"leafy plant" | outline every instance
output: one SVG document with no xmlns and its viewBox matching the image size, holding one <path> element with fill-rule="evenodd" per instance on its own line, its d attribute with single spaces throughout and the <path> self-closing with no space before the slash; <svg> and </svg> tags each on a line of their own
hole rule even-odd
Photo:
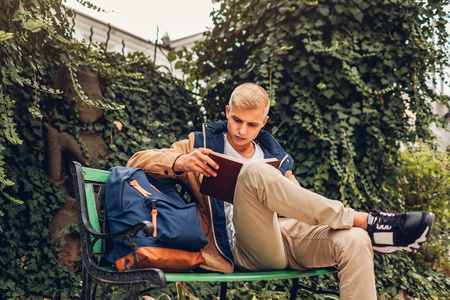
<svg viewBox="0 0 450 300">
<path fill-rule="evenodd" d="M 424 247 L 413 256 L 416 263 L 423 267 L 427 266 L 450 275 L 450 259 L 448 252 L 450 249 L 450 227 L 449 223 L 450 217 L 450 205 L 448 197 L 450 193 L 450 174 L 448 153 L 442 153 L 432 149 L 430 146 L 420 144 L 404 150 L 401 154 L 399 183 L 396 188 L 392 192 L 397 200 L 400 201 L 405 211 L 420 210 L 433 211 L 436 216 L 434 227 L 432 233 L 433 239 Z"/>
<path fill-rule="evenodd" d="M 80 297 L 80 271 L 67 269 L 58 262 L 60 254 L 48 228 L 53 214 L 66 200 L 65 194 L 48 180 L 45 137 L 50 126 L 74 136 L 83 145 L 80 130 L 93 130 L 100 132 L 109 148 L 98 167 L 105 169 L 124 164 L 132 154 L 142 149 L 166 147 L 198 128 L 203 118 L 214 120 L 224 118 L 223 109 L 233 88 L 244 81 L 258 82 L 268 90 L 273 102 L 268 128 L 296 160 L 295 174 L 304 186 L 331 198 L 340 199 L 354 208 L 368 210 L 375 208 L 398 211 L 421 208 L 434 211 L 438 217 L 437 230 L 427 248 L 417 254 L 376 255 L 377 285 L 381 297 L 392 298 L 403 292 L 417 298 L 447 298 L 450 285 L 440 234 L 445 233 L 448 216 L 444 195 L 448 189 L 447 170 L 440 168 L 448 161 L 434 153 L 435 160 L 431 161 L 418 152 L 401 154 L 399 145 L 432 140 L 428 125 L 437 119 L 431 112 L 430 100 L 441 100 L 429 86 L 438 65 L 446 66 L 446 17 L 444 7 L 449 1 L 336 1 L 222 1 L 220 9 L 213 14 L 215 27 L 192 52 L 177 53 L 183 57 L 175 66 L 185 69 L 187 91 L 182 83 L 163 72 L 141 53 L 126 56 L 106 52 L 104 46 L 90 48 L 71 40 L 67 16 L 59 1 L 22 1 L 0 0 L 0 114 L 0 220 L 0 299 L 76 299 Z M 90 101 L 77 83 L 76 75 L 72 77 L 79 98 L 88 103 L 105 109 L 104 116 L 93 124 L 81 125 L 74 116 L 67 114 L 59 91 L 53 89 L 53 76 L 61 63 L 73 69 L 80 65 L 87 65 L 98 72 L 105 87 L 102 101 Z M 230 287 L 230 297 L 286 297 L 287 282 L 273 282 L 268 284 L 250 283 Z M 300 282 L 306 289 L 298 293 L 301 298 L 333 299 L 333 295 L 314 295 L 308 290 L 337 291 L 336 274 L 304 279 Z M 208 284 L 186 284 L 187 290 L 200 299 L 218 295 L 218 287 Z M 148 292 L 162 299 L 176 295 L 176 285 L 171 285 L 165 290 Z M 198 104 L 192 93 L 201 95 L 204 111 Z"/>
<path fill-rule="evenodd" d="M 418 142 L 431 143 L 434 137 L 429 128 L 434 121 L 442 126 L 442 121 L 432 111 L 431 100 L 448 105 L 448 99 L 437 94 L 432 87 L 436 77 L 442 76 L 440 66 L 445 67 L 448 63 L 446 26 L 448 18 L 445 8 L 449 1 L 388 1 L 334 0 L 304 1 L 291 0 L 250 2 L 240 0 L 220 1 L 221 7 L 213 13 L 214 27 L 192 51 L 181 51 L 176 53 L 182 60 L 175 65 L 191 75 L 186 83 L 201 95 L 208 120 L 223 119 L 225 106 L 233 89 L 242 82 L 256 82 L 268 90 L 272 103 L 270 118 L 266 126 L 282 145 L 295 158 L 294 173 L 303 186 L 358 210 L 369 211 L 373 209 L 397 211 L 415 207 L 404 202 L 409 200 L 393 194 L 405 170 L 397 172 L 402 162 L 400 147 Z M 442 278 L 440 273 L 414 266 L 408 255 L 391 255 L 382 259 L 390 263 L 382 264 L 377 258 L 376 267 L 380 279 L 394 271 L 397 281 L 380 281 L 378 288 L 381 294 L 395 297 L 400 289 L 392 287 L 392 282 L 399 282 L 412 275 L 413 280 L 402 287 L 415 298 L 449 295 L 438 286 L 417 280 L 425 270 L 448 291 L 448 280 Z M 430 206 L 432 211 L 439 208 Z"/>
<path fill-rule="evenodd" d="M 105 71 L 114 69 L 107 65 L 99 65 L 97 60 L 93 57 L 86 59 L 78 49 L 83 46 L 78 42 L 71 39 L 71 27 L 68 22 L 72 12 L 65 10 L 60 1 L 23 1 L 1 0 L 2 13 L 0 17 L 0 78 L 0 110 L 2 117 L 0 121 L 0 149 L 4 149 L 5 144 L 20 145 L 22 141 L 14 119 L 15 107 L 21 102 L 26 102 L 28 111 L 26 113 L 37 119 L 42 119 L 43 115 L 41 109 L 42 101 L 50 95 L 60 95 L 61 91 L 52 88 L 53 82 L 47 76 L 51 76 L 58 65 L 67 65 L 72 70 L 74 66 L 85 64 L 95 65 Z M 13 185 L 14 181 L 10 180 L 3 169 L 3 156 L 0 152 L 0 194 L 18 204 L 22 201 L 5 192 L 6 188 Z M 107 108 L 115 108 L 114 103 L 107 104 L 87 98 L 77 82 L 77 78 L 72 76 L 76 92 L 81 99 L 91 105 Z M 28 91 L 27 98 L 15 98 L 15 89 L 21 89 Z M 94 9 L 101 10 L 87 1 L 80 1 L 85 5 Z M 2 209 L 0 209 L 0 216 L 4 215 Z"/>
<path fill-rule="evenodd" d="M 80 265 L 75 271 L 62 265 L 59 260 L 62 254 L 58 247 L 65 241 L 59 243 L 51 238 L 49 226 L 55 212 L 67 201 L 66 193 L 51 183 L 48 177 L 46 136 L 50 127 L 73 136 L 83 148 L 85 156 L 94 155 L 88 152 L 80 131 L 100 131 L 108 148 L 108 155 L 102 158 L 98 167 L 106 169 L 116 165 L 124 165 L 131 155 L 140 150 L 157 147 L 167 147 L 176 140 L 187 137 L 187 133 L 198 128 L 200 115 L 198 104 L 180 82 L 171 76 L 162 72 L 152 61 L 141 53 L 136 53 L 126 57 L 120 54 L 106 52 L 103 44 L 86 46 L 70 39 L 70 27 L 67 20 L 71 13 L 63 10 L 59 1 L 15 1 L 1 0 L 2 13 L 0 17 L 0 84 L 0 202 L 0 299 L 78 299 L 81 293 Z M 53 78 L 60 65 L 66 65 L 71 73 L 71 79 L 79 99 L 90 105 L 105 109 L 103 117 L 93 124 L 81 124 L 75 115 L 67 113 L 68 103 L 62 100 L 61 92 L 53 89 Z M 105 88 L 102 99 L 88 99 L 78 80 L 75 70 L 80 65 L 87 65 L 98 73 Z M 60 234 L 76 228 L 70 224 Z M 63 174 L 63 180 L 69 181 L 67 169 Z"/>
</svg>

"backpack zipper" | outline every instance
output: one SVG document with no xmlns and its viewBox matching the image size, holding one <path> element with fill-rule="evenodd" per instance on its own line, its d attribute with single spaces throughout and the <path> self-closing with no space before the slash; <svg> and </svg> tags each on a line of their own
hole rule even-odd
<svg viewBox="0 0 450 300">
<path fill-rule="evenodd" d="M 157 234 L 157 218 L 158 212 L 156 208 L 156 204 L 157 200 L 152 200 L 152 213 L 151 211 L 152 218 L 152 222 L 154 227 L 153 236 L 154 237 L 156 238 Z"/>
<path fill-rule="evenodd" d="M 137 181 L 132 179 L 128 179 L 128 184 L 134 188 L 145 197 L 152 195 L 152 194 L 147 191 L 143 188 L 141 187 Z"/>
<path fill-rule="evenodd" d="M 154 225 L 153 237 L 157 237 L 157 218 L 158 212 L 156 208 L 156 200 L 152 200 L 152 213 L 151 211 L 153 227 Z M 134 188 L 145 197 L 152 195 L 151 193 L 142 188 L 136 180 L 130 178 L 130 179 L 127 180 L 130 186 Z M 159 193 L 161 193 L 156 187 L 151 184 L 152 187 Z"/>
</svg>

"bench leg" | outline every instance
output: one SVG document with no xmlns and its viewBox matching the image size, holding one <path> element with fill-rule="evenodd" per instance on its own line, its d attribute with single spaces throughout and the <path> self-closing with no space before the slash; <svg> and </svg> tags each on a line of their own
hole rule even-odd
<svg viewBox="0 0 450 300">
<path fill-rule="evenodd" d="M 82 292 L 81 299 L 89 299 L 91 296 L 91 283 L 92 279 L 88 272 L 87 272 L 86 268 L 83 267 L 82 274 Z"/>
<path fill-rule="evenodd" d="M 227 282 L 221 282 L 220 295 L 220 300 L 226 300 L 227 290 Z"/>
<path fill-rule="evenodd" d="M 299 278 L 295 278 L 294 277 L 293 282 L 290 293 L 290 300 L 294 300 L 296 299 L 299 286 Z"/>
</svg>

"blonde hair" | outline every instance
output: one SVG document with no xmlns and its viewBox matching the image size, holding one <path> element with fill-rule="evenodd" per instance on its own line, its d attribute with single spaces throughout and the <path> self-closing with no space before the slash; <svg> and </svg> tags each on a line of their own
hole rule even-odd
<svg viewBox="0 0 450 300">
<path fill-rule="evenodd" d="M 258 108 L 265 108 L 265 117 L 268 114 L 270 106 L 270 100 L 268 95 L 266 91 L 260 86 L 256 84 L 252 83 L 244 83 L 235 88 L 231 95 L 229 102 L 230 111 L 234 105 L 235 106 L 246 110 L 260 109 Z"/>
</svg>

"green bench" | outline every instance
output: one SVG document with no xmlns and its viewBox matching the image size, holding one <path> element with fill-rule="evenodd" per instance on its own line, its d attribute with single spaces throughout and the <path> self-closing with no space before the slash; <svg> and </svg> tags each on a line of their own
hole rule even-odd
<svg viewBox="0 0 450 300">
<path fill-rule="evenodd" d="M 259 272 L 236 272 L 228 274 L 205 272 L 165 273 L 158 269 L 139 269 L 120 271 L 110 266 L 102 265 L 103 255 L 112 247 L 112 238 L 121 237 L 126 238 L 132 242 L 134 235 L 141 230 L 153 232 L 153 225 L 149 222 L 139 222 L 128 230 L 113 234 L 109 232 L 105 206 L 105 185 L 109 175 L 108 171 L 83 167 L 77 162 L 73 162 L 70 167 L 77 203 L 77 209 L 79 220 L 79 228 L 82 252 L 82 299 L 95 298 L 97 284 L 102 285 L 102 300 L 111 291 L 113 286 L 122 286 L 127 294 L 127 299 L 138 299 L 140 289 L 144 283 L 151 289 L 164 288 L 168 282 L 221 282 L 220 299 L 226 300 L 227 282 L 281 279 L 293 279 L 293 284 L 291 290 L 290 299 L 296 299 L 299 277 L 310 276 L 334 272 L 335 268 L 312 269 L 303 271 L 295 270 L 283 270 Z M 186 191 L 178 191 L 182 194 Z M 92 286 L 92 282 L 98 283 Z"/>
</svg>

